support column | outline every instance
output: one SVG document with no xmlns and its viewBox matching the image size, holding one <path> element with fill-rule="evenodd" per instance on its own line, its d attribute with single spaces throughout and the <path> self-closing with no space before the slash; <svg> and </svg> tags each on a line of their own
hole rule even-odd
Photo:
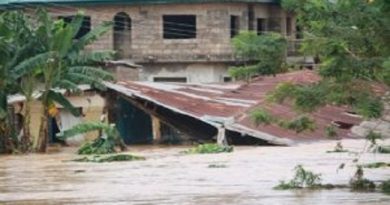
<svg viewBox="0 0 390 205">
<path fill-rule="evenodd" d="M 158 144 L 161 140 L 161 124 L 160 120 L 156 117 L 155 116 L 151 116 L 152 122 L 153 139 L 153 143 L 156 144 Z"/>
<path fill-rule="evenodd" d="M 218 128 L 217 143 L 218 145 L 223 146 L 227 146 L 228 144 L 226 138 L 225 132 L 225 128 L 226 127 L 222 126 Z"/>
</svg>

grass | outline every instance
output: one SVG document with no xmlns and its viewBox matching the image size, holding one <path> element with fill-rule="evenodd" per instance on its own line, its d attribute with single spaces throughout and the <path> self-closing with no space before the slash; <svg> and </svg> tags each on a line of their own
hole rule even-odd
<svg viewBox="0 0 390 205">
<path fill-rule="evenodd" d="M 233 152 L 233 147 L 231 146 L 221 146 L 217 144 L 201 144 L 196 147 L 192 148 L 183 152 L 186 154 L 204 154 L 221 153 L 228 153 Z"/>
<path fill-rule="evenodd" d="M 80 162 L 93 162 L 98 163 L 109 162 L 128 161 L 136 161 L 145 160 L 145 157 L 132 155 L 128 154 L 116 154 L 118 155 L 102 156 L 98 155 L 90 156 L 88 158 L 88 156 L 81 158 L 73 160 L 71 161 Z"/>
</svg>

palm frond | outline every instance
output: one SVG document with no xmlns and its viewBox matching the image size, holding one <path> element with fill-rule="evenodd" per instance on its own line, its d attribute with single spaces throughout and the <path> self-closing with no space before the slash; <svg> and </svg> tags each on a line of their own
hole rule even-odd
<svg viewBox="0 0 390 205">
<path fill-rule="evenodd" d="M 68 53 L 68 52 L 71 48 L 72 47 L 73 37 L 77 32 L 74 31 L 72 27 L 65 26 L 67 27 L 55 29 L 57 30 L 56 31 L 53 36 L 53 38 L 50 46 L 52 51 L 53 50 L 58 51 L 61 57 L 65 57 Z"/>
<path fill-rule="evenodd" d="M 56 102 L 63 106 L 66 110 L 70 111 L 73 115 L 77 116 L 81 115 L 80 114 L 79 110 L 72 105 L 67 99 L 65 96 L 60 93 L 58 93 L 52 90 L 51 89 L 48 93 L 48 99 Z"/>
<path fill-rule="evenodd" d="M 72 82 L 72 81 L 65 78 L 66 79 L 62 79 L 58 82 L 57 87 L 62 88 L 68 90 L 74 91 L 75 92 L 79 92 L 80 90 L 80 88 L 79 88 L 77 83 Z"/>
<path fill-rule="evenodd" d="M 71 37 L 74 38 L 76 36 L 82 25 L 83 24 L 84 16 L 81 12 L 78 12 L 76 16 L 73 18 L 71 23 L 65 26 L 70 27 L 71 27 L 74 32 L 74 35 Z"/>
<path fill-rule="evenodd" d="M 0 119 L 2 119 L 6 118 L 7 114 L 7 111 L 0 107 Z"/>
<path fill-rule="evenodd" d="M 112 23 L 106 22 L 105 22 L 89 32 L 76 42 L 73 46 L 73 51 L 76 52 L 83 50 L 85 46 L 86 46 L 92 43 L 112 28 Z"/>
<path fill-rule="evenodd" d="M 41 53 L 34 56 L 23 61 L 14 67 L 12 74 L 16 79 L 19 78 L 30 71 L 35 68 L 44 66 L 48 61 L 54 54 L 54 52 L 44 52 L 46 53 Z"/>
<path fill-rule="evenodd" d="M 57 134 L 57 137 L 62 138 L 62 139 L 72 137 L 76 135 L 83 134 L 94 131 L 101 130 L 102 130 L 106 133 L 110 133 L 116 128 L 109 125 L 109 124 L 98 122 L 85 122 L 76 125 L 69 129 L 64 131 Z"/>
<path fill-rule="evenodd" d="M 100 90 L 105 90 L 105 86 L 100 78 L 95 78 L 88 75 L 83 74 L 75 72 L 76 73 L 68 73 L 63 77 L 66 79 L 71 82 L 75 84 L 88 84 Z"/>
<path fill-rule="evenodd" d="M 100 68 L 89 66 L 73 66 L 68 69 L 69 73 L 77 73 L 87 75 L 92 77 L 95 78 L 100 81 L 104 80 L 109 81 L 114 79 L 113 75 L 110 73 Z"/>
<path fill-rule="evenodd" d="M 84 65 L 99 62 L 103 62 L 112 59 L 114 55 L 114 51 L 109 51 L 103 50 L 101 51 L 96 51 L 88 52 L 82 51 L 75 55 L 69 55 L 68 57 L 72 65 Z"/>
</svg>

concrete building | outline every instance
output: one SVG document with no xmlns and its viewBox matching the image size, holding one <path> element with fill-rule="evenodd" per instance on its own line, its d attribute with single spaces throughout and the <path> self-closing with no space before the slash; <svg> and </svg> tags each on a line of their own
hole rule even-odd
<svg viewBox="0 0 390 205">
<path fill-rule="evenodd" d="M 256 31 L 260 34 L 267 31 L 275 31 L 294 39 L 295 29 L 295 20 L 293 16 L 282 10 L 277 0 L 190 0 L 186 1 L 180 0 L 23 0 L 15 1 L 9 0 L 8 5 L 19 5 L 25 8 L 31 8 L 37 5 L 42 4 L 50 9 L 53 15 L 68 21 L 77 10 L 82 10 L 85 14 L 85 21 L 79 36 L 81 36 L 91 28 L 106 21 L 114 21 L 113 29 L 93 45 L 89 49 L 112 49 L 118 52 L 118 60 L 131 61 L 144 67 L 138 75 L 126 73 L 128 69 L 119 67 L 118 80 L 129 80 L 127 76 L 132 76 L 132 80 L 163 82 L 178 82 L 199 83 L 222 82 L 230 80 L 227 73 L 228 68 L 236 63 L 231 45 L 231 38 L 238 34 L 240 30 L 251 30 Z"/>
</svg>

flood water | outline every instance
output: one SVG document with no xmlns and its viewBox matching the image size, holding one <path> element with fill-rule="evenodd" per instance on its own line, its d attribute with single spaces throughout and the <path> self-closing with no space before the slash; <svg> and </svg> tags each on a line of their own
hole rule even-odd
<svg viewBox="0 0 390 205">
<path fill-rule="evenodd" d="M 322 174 L 323 183 L 346 184 L 355 171 L 352 161 L 357 156 L 349 153 L 325 153 L 334 148 L 335 141 L 310 144 L 303 144 L 292 147 L 235 147 L 235 151 L 231 153 L 200 155 L 183 155 L 179 153 L 187 147 L 167 147 L 145 146 L 130 147 L 131 153 L 147 157 L 146 161 L 102 163 L 84 163 L 67 161 L 80 157 L 74 154 L 75 148 L 66 148 L 61 153 L 42 155 L 14 156 L 0 156 L 0 204 L 44 205 L 49 204 L 135 204 L 141 205 L 158 204 L 210 205 L 225 204 L 231 205 L 274 204 L 305 204 L 309 205 L 340 204 L 346 205 L 365 204 L 390 204 L 390 195 L 385 195 L 381 193 L 363 193 L 351 192 L 347 189 L 343 189 L 307 191 L 280 191 L 271 189 L 281 180 L 287 180 L 292 177 L 293 173 L 292 169 L 298 164 L 302 164 L 305 168 Z M 390 168 L 380 168 L 378 169 L 365 169 L 365 176 L 372 180 L 379 180 L 390 179 Z M 382 161 L 390 163 L 390 155 L 378 154 L 364 154 L 361 158 L 361 163 Z M 344 148 L 354 151 L 361 151 L 365 141 L 361 140 L 343 140 Z M 337 171 L 337 167 L 346 162 L 345 169 Z M 209 165 L 217 165 L 222 167 L 209 169 Z"/>
</svg>

